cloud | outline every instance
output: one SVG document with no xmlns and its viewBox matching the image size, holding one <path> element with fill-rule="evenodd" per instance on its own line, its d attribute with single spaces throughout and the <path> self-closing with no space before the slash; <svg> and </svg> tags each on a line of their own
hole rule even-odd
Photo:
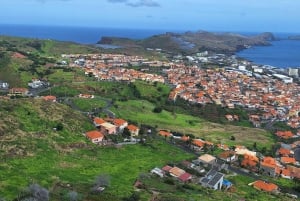
<svg viewBox="0 0 300 201">
<path fill-rule="evenodd" d="M 127 5 L 133 7 L 160 7 L 160 4 L 152 0 L 140 0 L 134 3 L 130 3 L 130 2 L 125 5 Z"/>
<path fill-rule="evenodd" d="M 151 0 L 140 0 L 133 2 L 126 0 L 107 0 L 108 2 L 113 3 L 125 3 L 125 5 L 132 7 L 160 7 L 160 4 L 155 1 Z"/>
</svg>

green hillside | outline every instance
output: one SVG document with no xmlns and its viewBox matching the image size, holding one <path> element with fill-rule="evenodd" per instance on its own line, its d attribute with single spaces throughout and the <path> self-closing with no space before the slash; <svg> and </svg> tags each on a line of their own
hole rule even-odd
<svg viewBox="0 0 300 201">
<path fill-rule="evenodd" d="M 0 156 L 1 160 L 0 167 L 1 172 L 0 179 L 1 197 L 11 200 L 21 193 L 32 183 L 37 183 L 46 188 L 50 191 L 51 200 L 61 200 L 69 191 L 73 190 L 79 193 L 86 200 L 105 200 L 109 199 L 117 200 L 130 195 L 133 189 L 132 184 L 141 172 L 147 172 L 152 168 L 156 166 L 161 166 L 169 162 L 173 162 L 191 158 L 191 155 L 183 152 L 179 149 L 171 146 L 162 141 L 155 140 L 151 142 L 151 146 L 137 145 L 130 145 L 119 148 L 109 147 L 100 147 L 88 142 L 82 134 L 86 131 L 93 129 L 92 123 L 84 116 L 79 113 L 75 112 L 68 107 L 57 103 L 50 103 L 40 100 L 28 99 L 26 100 L 19 99 L 11 101 L 1 101 L 0 108 L 0 142 L 1 149 Z M 96 177 L 102 174 L 106 174 L 110 176 L 111 180 L 111 185 L 105 193 L 96 199 L 93 196 L 89 197 L 90 190 Z M 62 187 L 67 184 L 72 187 Z M 57 132 L 52 129 L 57 127 Z"/>
</svg>

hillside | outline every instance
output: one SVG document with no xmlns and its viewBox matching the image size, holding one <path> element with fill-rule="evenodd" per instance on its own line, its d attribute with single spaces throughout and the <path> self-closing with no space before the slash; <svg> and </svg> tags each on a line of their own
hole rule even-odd
<svg viewBox="0 0 300 201">
<path fill-rule="evenodd" d="M 254 36 L 245 36 L 237 34 L 227 33 L 214 33 L 203 31 L 196 32 L 174 33 L 167 33 L 159 35 L 155 35 L 151 37 L 141 40 L 133 40 L 126 38 L 106 37 L 102 37 L 98 44 L 107 44 L 120 46 L 124 48 L 134 47 L 135 48 L 139 47 L 144 49 L 148 48 L 155 49 L 161 49 L 168 52 L 177 53 L 193 53 L 201 51 L 212 51 L 218 53 L 232 54 L 249 46 L 260 45 L 270 45 L 269 41 L 273 40 L 275 39 L 272 33 L 264 33 Z"/>
<path fill-rule="evenodd" d="M 0 180 L 0 198 L 7 198 L 4 200 L 12 200 L 18 196 L 23 195 L 25 189 L 32 183 L 37 183 L 45 188 L 49 190 L 51 200 L 64 200 L 68 192 L 75 191 L 85 200 L 118 200 L 131 194 L 133 182 L 140 173 L 145 172 L 157 165 L 161 166 L 171 161 L 177 161 L 192 157 L 191 155 L 184 153 L 180 150 L 165 143 L 154 140 L 151 146 L 133 145 L 118 148 L 110 147 L 98 147 L 86 140 L 82 133 L 89 130 L 94 129 L 91 122 L 84 116 L 77 112 L 75 112 L 67 106 L 57 103 L 51 103 L 40 100 L 30 99 L 17 99 L 12 101 L 4 100 L 0 100 L 0 156 L 1 160 L 0 167 L 1 171 Z M 95 178 L 102 174 L 109 175 L 111 184 L 106 193 L 99 195 L 90 194 Z M 126 168 L 131 165 L 130 169 Z"/>
<path fill-rule="evenodd" d="M 199 156 L 187 149 L 185 142 L 178 142 L 179 147 L 169 139 L 156 135 L 160 129 L 169 130 L 177 134 L 201 138 L 216 143 L 224 143 L 229 146 L 242 145 L 271 153 L 275 140 L 272 134 L 264 130 L 251 127 L 246 112 L 237 109 L 234 111 L 218 108 L 213 104 L 206 107 L 200 107 L 177 100 L 176 104 L 168 101 L 171 87 L 162 83 L 137 80 L 133 82 L 100 81 L 90 76 L 85 76 L 82 68 L 57 64 L 62 59 L 58 56 L 63 53 L 97 53 L 98 49 L 88 46 L 53 41 L 13 38 L 5 38 L 1 41 L 0 68 L 0 80 L 9 81 L 11 87 L 27 87 L 27 83 L 34 77 L 45 79 L 50 82 L 52 86 L 41 91 L 38 95 L 53 95 L 58 98 L 58 102 L 54 103 L 31 97 L 13 99 L 3 96 L 0 101 L 0 200 L 4 199 L 8 201 L 26 200 L 28 185 L 37 184 L 45 188 L 49 195 L 51 201 L 72 200 L 95 201 L 108 200 L 119 201 L 134 200 L 173 201 L 198 200 L 199 196 L 204 200 L 267 200 L 271 199 L 282 200 L 287 199 L 279 195 L 267 194 L 256 190 L 247 185 L 255 180 L 251 175 L 245 176 L 229 172 L 225 174 L 234 185 L 233 191 L 213 191 L 201 186 L 196 181 L 190 184 L 183 184 L 169 178 L 160 178 L 149 173 L 152 168 L 167 165 L 180 165 L 182 161 L 190 161 Z M 129 123 L 141 127 L 143 131 L 138 138 L 146 140 L 134 145 L 117 145 L 97 146 L 86 139 L 83 133 L 90 130 L 95 129 L 91 120 L 81 112 L 92 112 L 99 117 L 107 118 L 108 111 L 115 114 L 117 118 L 126 119 Z M 97 194 L 92 193 L 95 183 L 100 179 L 109 182 L 104 192 Z M 234 123 L 229 123 L 223 116 L 232 112 L 241 114 L 241 121 Z M 173 34 L 165 34 L 165 39 L 155 36 L 157 40 L 153 45 L 160 42 L 172 50 L 172 40 L 168 40 Z M 135 51 L 142 49 L 146 52 L 144 48 L 133 41 L 126 39 L 116 39 L 125 44 L 130 43 Z M 105 137 L 115 142 L 124 142 L 124 135 L 109 135 Z M 92 94 L 94 99 L 83 99 L 78 97 L 79 94 Z M 143 182 L 142 189 L 133 188 L 137 179 Z M 265 39 L 272 39 L 270 34 L 258 36 Z M 152 39 L 146 40 L 144 44 L 151 45 Z M 186 33 L 184 37 L 194 37 L 192 33 Z M 282 186 L 292 186 L 292 180 Z M 213 149 L 212 152 L 219 153 L 221 149 Z M 77 199 L 71 199 L 69 195 L 76 195 Z M 151 135 L 146 134 L 151 128 Z"/>
</svg>

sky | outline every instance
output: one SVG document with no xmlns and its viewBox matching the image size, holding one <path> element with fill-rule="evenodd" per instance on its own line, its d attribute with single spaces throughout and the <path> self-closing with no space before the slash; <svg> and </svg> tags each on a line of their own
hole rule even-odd
<svg viewBox="0 0 300 201">
<path fill-rule="evenodd" d="M 300 0 L 8 0 L 0 0 L 1 4 L 0 20 L 0 24 L 50 25 L 69 26 L 123 28 L 138 29 L 179 30 L 233 31 L 251 31 L 256 32 L 260 31 L 283 32 L 295 32 L 300 33 L 300 28 L 299 24 L 300 14 L 299 10 L 300 4 Z"/>
</svg>

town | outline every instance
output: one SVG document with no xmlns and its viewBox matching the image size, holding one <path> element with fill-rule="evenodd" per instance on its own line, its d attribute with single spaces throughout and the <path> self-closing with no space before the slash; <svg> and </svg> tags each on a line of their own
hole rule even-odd
<svg viewBox="0 0 300 201">
<path fill-rule="evenodd" d="M 206 51 L 195 56 L 174 56 L 171 62 L 156 60 L 152 61 L 139 56 L 128 56 L 120 54 L 82 54 L 62 55 L 59 64 L 67 68 L 74 68 L 81 69 L 85 76 L 92 77 L 97 81 L 110 81 L 130 83 L 139 80 L 153 83 L 158 82 L 169 85 L 172 89 L 169 95 L 169 101 L 174 102 L 181 99 L 189 103 L 202 105 L 213 104 L 232 109 L 239 107 L 249 112 L 249 120 L 254 127 L 272 126 L 275 122 L 283 122 L 294 131 L 286 130 L 280 130 L 274 131 L 274 135 L 278 140 L 278 145 L 272 156 L 267 155 L 240 145 L 230 146 L 207 141 L 193 136 L 183 134 L 179 135 L 169 130 L 148 130 L 147 135 L 157 131 L 162 140 L 167 140 L 172 144 L 188 150 L 199 157 L 192 161 L 186 161 L 179 167 L 168 164 L 164 167 L 155 167 L 150 172 L 161 178 L 166 177 L 172 177 L 183 183 L 193 182 L 212 189 L 230 189 L 233 184 L 225 177 L 228 172 L 241 172 L 257 179 L 255 182 L 251 183 L 256 189 L 274 193 L 280 193 L 280 186 L 260 178 L 260 174 L 272 178 L 281 177 L 287 179 L 300 179 L 300 119 L 300 104 L 298 92 L 300 87 L 290 76 L 297 80 L 298 74 L 298 69 L 290 69 L 286 72 L 269 66 L 260 66 L 244 60 L 238 60 L 233 56 L 229 57 L 222 54 L 211 55 Z M 114 117 L 102 118 L 91 116 L 95 130 L 87 131 L 83 135 L 92 142 L 100 146 L 110 146 L 114 144 L 112 136 L 123 135 L 124 142 L 115 143 L 119 145 L 134 144 L 144 141 L 143 136 L 139 137 L 141 129 L 136 125 L 130 124 L 125 120 Z M 9 83 L 0 82 L 0 90 L 9 92 L 7 97 L 24 96 L 35 96 L 39 90 L 51 88 L 51 83 L 34 78 L 28 84 L 28 88 L 9 88 Z M 239 121 L 240 116 L 233 114 L 226 114 L 225 117 L 228 122 Z M 49 102 L 57 102 L 56 97 L 49 95 L 41 98 Z M 89 94 L 79 94 L 78 98 L 93 99 L 95 95 Z M 296 192 L 284 191 L 288 196 L 297 197 Z M 142 181 L 137 180 L 135 187 L 142 186 Z M 225 67 L 209 68 L 208 65 L 216 65 Z M 220 150 L 217 155 L 213 154 L 215 149 Z M 159 68 L 154 74 L 150 69 Z"/>
</svg>

